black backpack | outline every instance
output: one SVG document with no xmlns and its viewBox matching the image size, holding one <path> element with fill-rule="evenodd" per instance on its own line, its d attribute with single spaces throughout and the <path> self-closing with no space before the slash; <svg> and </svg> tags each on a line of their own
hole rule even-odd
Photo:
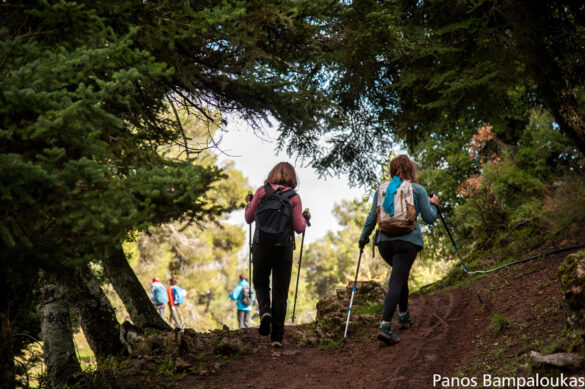
<svg viewBox="0 0 585 389">
<path fill-rule="evenodd" d="M 240 296 L 240 300 L 242 304 L 243 305 L 247 307 L 248 306 L 252 305 L 252 299 L 250 289 L 248 286 L 243 286 Z"/>
<path fill-rule="evenodd" d="M 269 183 L 264 186 L 266 192 L 259 205 L 256 211 L 255 216 L 256 227 L 255 242 L 261 245 L 293 245 L 294 241 L 293 237 L 292 220 L 292 206 L 289 200 L 297 193 L 293 190 L 289 190 L 283 191 L 284 187 L 274 190 Z"/>
</svg>

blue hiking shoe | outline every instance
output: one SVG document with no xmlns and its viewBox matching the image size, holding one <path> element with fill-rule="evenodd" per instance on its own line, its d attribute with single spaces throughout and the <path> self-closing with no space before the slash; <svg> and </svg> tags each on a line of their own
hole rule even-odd
<svg viewBox="0 0 585 389">
<path fill-rule="evenodd" d="M 378 332 L 377 338 L 382 341 L 389 345 L 392 345 L 397 343 L 400 342 L 400 337 L 391 330 L 391 325 L 390 323 L 382 324 L 381 322 Z"/>
<path fill-rule="evenodd" d="M 412 324 L 412 319 L 408 311 L 404 313 L 398 313 L 398 317 L 399 329 L 403 330 L 406 329 L 410 328 Z"/>
</svg>

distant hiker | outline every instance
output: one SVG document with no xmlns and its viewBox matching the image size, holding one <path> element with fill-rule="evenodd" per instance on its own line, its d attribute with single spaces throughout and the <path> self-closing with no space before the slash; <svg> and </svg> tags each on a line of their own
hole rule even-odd
<svg viewBox="0 0 585 389">
<path fill-rule="evenodd" d="M 440 200 L 434 195 L 429 199 L 426 191 L 418 182 L 416 167 L 407 155 L 400 155 L 391 160 L 389 170 L 392 181 L 383 182 L 375 193 L 372 206 L 365 222 L 359 242 L 360 250 L 369 242 L 369 236 L 378 223 L 378 229 L 375 242 L 382 257 L 392 268 L 387 295 L 386 294 L 382 319 L 378 332 L 378 339 L 390 344 L 394 344 L 400 341 L 399 336 L 392 331 L 390 323 L 398 304 L 399 307 L 398 320 L 400 330 L 411 327 L 412 319 L 408 311 L 408 281 L 410 270 L 418 252 L 423 249 L 423 241 L 421 229 L 416 221 L 419 213 L 427 224 L 433 223 L 437 217 L 437 207 Z"/>
<path fill-rule="evenodd" d="M 253 293 L 247 280 L 243 275 L 239 275 L 240 281 L 233 291 L 229 296 L 233 300 L 237 300 L 237 310 L 238 324 L 239 328 L 248 328 L 250 327 L 249 323 L 252 307 L 253 302 L 255 298 L 254 293 Z"/>
<path fill-rule="evenodd" d="M 180 311 L 180 307 L 184 300 L 185 294 L 186 296 L 186 291 L 178 285 L 177 279 L 173 277 L 170 281 L 170 285 L 167 289 L 169 308 L 170 306 L 170 316 L 169 321 L 171 325 L 175 328 L 183 328 L 184 324 L 182 315 Z"/>
<path fill-rule="evenodd" d="M 165 305 L 168 301 L 168 297 L 164 286 L 160 281 L 158 277 L 154 277 L 152 281 L 151 292 L 151 300 L 156 309 L 164 320 L 165 309 Z"/>
<path fill-rule="evenodd" d="M 294 190 L 297 186 L 298 181 L 294 167 L 286 162 L 280 162 L 269 173 L 264 186 L 258 188 L 255 194 L 246 196 L 247 206 L 245 213 L 245 219 L 248 224 L 256 221 L 253 243 L 253 281 L 258 301 L 261 320 L 258 332 L 265 337 L 271 333 L 272 347 L 281 347 L 284 333 L 284 326 L 292 268 L 292 258 L 294 246 L 294 231 L 301 233 L 306 229 L 306 221 L 303 216 L 301 198 Z M 270 297 L 270 276 L 272 272 L 272 305 Z M 311 214 L 307 213 L 305 218 L 309 219 Z"/>
</svg>

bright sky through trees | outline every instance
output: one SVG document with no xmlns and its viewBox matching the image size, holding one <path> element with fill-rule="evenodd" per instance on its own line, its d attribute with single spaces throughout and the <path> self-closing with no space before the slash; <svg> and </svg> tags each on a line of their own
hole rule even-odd
<svg viewBox="0 0 585 389">
<path fill-rule="evenodd" d="M 362 189 L 349 187 L 346 177 L 339 177 L 319 178 L 312 168 L 306 167 L 301 167 L 300 161 L 297 163 L 284 152 L 276 153 L 276 130 L 269 128 L 264 129 L 265 133 L 262 137 L 258 136 L 242 122 L 231 121 L 227 128 L 227 132 L 220 133 L 223 137 L 219 146 L 223 153 L 220 154 L 220 161 L 235 160 L 235 168 L 243 172 L 250 185 L 256 189 L 262 184 L 271 168 L 278 162 L 287 161 L 295 166 L 300 183 L 297 189 L 302 199 L 304 208 L 309 208 L 312 216 L 310 229 L 306 231 L 305 242 L 310 243 L 323 236 L 329 230 L 339 230 L 339 225 L 332 214 L 332 210 L 335 203 L 340 203 L 342 199 L 351 199 L 366 195 Z M 243 211 L 233 212 L 229 221 L 236 224 L 244 223 Z"/>
</svg>

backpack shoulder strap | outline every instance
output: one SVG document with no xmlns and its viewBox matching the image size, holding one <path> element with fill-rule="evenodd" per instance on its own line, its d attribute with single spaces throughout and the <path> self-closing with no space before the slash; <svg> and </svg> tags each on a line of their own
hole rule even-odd
<svg viewBox="0 0 585 389">
<path fill-rule="evenodd" d="M 288 200 L 293 197 L 297 194 L 293 189 L 289 189 L 291 190 L 285 191 L 283 193 L 283 197 L 287 199 Z"/>
<path fill-rule="evenodd" d="M 271 191 L 271 193 L 273 192 L 277 194 L 280 198 L 288 200 L 297 194 L 293 189 L 291 189 L 284 191 L 283 189 L 285 188 L 281 187 L 275 190 L 269 185 L 271 184 L 266 184 L 265 187 L 268 186 Z M 265 190 L 269 190 L 267 189 L 265 188 Z"/>
<path fill-rule="evenodd" d="M 388 181 L 383 181 L 378 188 L 378 201 L 377 206 L 381 206 L 384 200 L 385 195 L 387 187 L 388 187 L 390 182 Z"/>
<path fill-rule="evenodd" d="M 269 183 L 268 183 L 264 185 L 265 192 L 265 196 L 268 196 L 275 192 L 276 192 Z"/>
</svg>

